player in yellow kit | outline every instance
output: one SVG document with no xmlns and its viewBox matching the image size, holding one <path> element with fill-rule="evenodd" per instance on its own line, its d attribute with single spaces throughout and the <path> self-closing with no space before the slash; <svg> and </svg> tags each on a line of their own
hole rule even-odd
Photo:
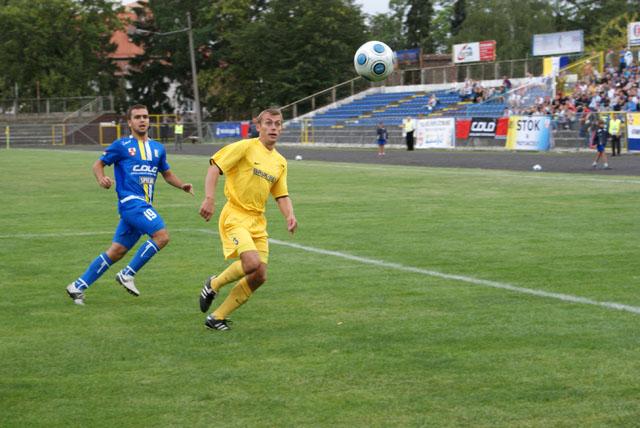
<svg viewBox="0 0 640 428">
<path fill-rule="evenodd" d="M 286 220 L 288 231 L 293 234 L 298 227 L 287 185 L 287 160 L 274 148 L 282 129 L 282 113 L 277 109 L 266 109 L 257 118 L 258 138 L 245 139 L 224 147 L 212 156 L 205 181 L 205 196 L 200 209 L 200 214 L 207 222 L 212 218 L 215 208 L 215 190 L 220 175 L 226 174 L 224 190 L 227 201 L 219 216 L 219 230 L 225 259 L 240 258 L 229 265 L 219 276 L 213 275 L 206 280 L 199 299 L 201 312 L 206 312 L 222 286 L 234 281 L 238 281 L 222 304 L 206 318 L 205 327 L 216 330 L 229 330 L 228 316 L 248 300 L 253 293 L 265 282 L 269 252 L 266 227 L 265 208 L 268 197 L 272 195 Z"/>
</svg>

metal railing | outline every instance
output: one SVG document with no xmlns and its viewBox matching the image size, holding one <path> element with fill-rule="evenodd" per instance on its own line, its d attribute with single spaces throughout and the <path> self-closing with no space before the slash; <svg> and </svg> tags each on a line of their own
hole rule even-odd
<svg viewBox="0 0 640 428">
<path fill-rule="evenodd" d="M 453 88 L 457 83 L 469 78 L 475 80 L 497 80 L 506 77 L 511 79 L 527 77 L 528 72 L 537 77 L 543 74 L 543 57 L 531 57 L 529 58 L 481 63 L 463 64 L 449 64 L 444 66 L 397 70 L 388 78 L 387 83 L 371 83 L 362 78 L 358 77 L 313 94 L 282 107 L 285 120 L 294 119 L 320 108 L 333 104 L 340 99 L 348 97 L 373 87 L 391 86 L 441 84 L 451 84 Z M 570 55 L 575 58 L 581 55 Z"/>
<path fill-rule="evenodd" d="M 14 117 L 18 115 L 38 115 L 67 114 L 75 112 L 93 102 L 93 112 L 114 111 L 114 101 L 113 96 L 92 96 L 90 97 L 65 97 L 43 98 L 26 98 L 0 99 L 0 118 Z"/>
</svg>

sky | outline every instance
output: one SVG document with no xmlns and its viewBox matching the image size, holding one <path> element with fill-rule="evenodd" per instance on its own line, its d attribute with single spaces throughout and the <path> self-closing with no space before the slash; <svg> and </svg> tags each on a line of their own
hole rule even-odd
<svg viewBox="0 0 640 428">
<path fill-rule="evenodd" d="M 362 5 L 363 12 L 372 15 L 379 13 L 385 13 L 389 11 L 389 0 L 355 0 L 356 4 Z M 121 0 L 123 4 L 127 4 L 132 2 L 135 0 Z"/>
<path fill-rule="evenodd" d="M 379 13 L 385 13 L 389 11 L 389 0 L 355 0 L 356 4 L 362 5 L 363 12 L 372 15 Z"/>
</svg>

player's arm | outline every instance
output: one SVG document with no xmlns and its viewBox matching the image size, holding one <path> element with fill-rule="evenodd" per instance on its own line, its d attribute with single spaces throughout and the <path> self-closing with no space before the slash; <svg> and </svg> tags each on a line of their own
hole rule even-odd
<svg viewBox="0 0 640 428">
<path fill-rule="evenodd" d="M 218 180 L 222 172 L 214 162 L 209 166 L 205 180 L 205 195 L 201 205 L 199 214 L 208 222 L 213 215 L 215 208 L 215 192 Z"/>
<path fill-rule="evenodd" d="M 93 172 L 96 179 L 99 185 L 104 188 L 108 189 L 112 186 L 113 182 L 110 177 L 106 176 L 104 172 L 105 163 L 101 159 L 97 159 L 94 163 L 92 167 Z"/>
<path fill-rule="evenodd" d="M 287 196 L 275 198 L 279 209 L 285 218 L 287 222 L 287 227 L 288 231 L 292 234 L 294 233 L 298 225 L 297 220 L 294 214 L 292 203 L 291 199 Z"/>
<path fill-rule="evenodd" d="M 165 181 L 171 185 L 193 195 L 194 195 L 193 187 L 191 183 L 185 183 L 181 180 L 170 170 L 166 170 L 161 172 L 162 175 Z"/>
</svg>

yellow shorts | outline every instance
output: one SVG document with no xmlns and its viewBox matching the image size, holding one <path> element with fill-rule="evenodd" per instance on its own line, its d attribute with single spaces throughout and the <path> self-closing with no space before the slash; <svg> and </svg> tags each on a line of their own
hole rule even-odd
<svg viewBox="0 0 640 428">
<path fill-rule="evenodd" d="M 219 230 L 225 259 L 236 258 L 245 251 L 258 251 L 261 261 L 266 264 L 268 263 L 269 250 L 268 245 L 268 235 L 266 230 L 267 222 L 263 214 L 258 215 L 247 213 L 247 212 L 236 208 L 227 203 L 221 211 L 219 219 Z"/>
</svg>

